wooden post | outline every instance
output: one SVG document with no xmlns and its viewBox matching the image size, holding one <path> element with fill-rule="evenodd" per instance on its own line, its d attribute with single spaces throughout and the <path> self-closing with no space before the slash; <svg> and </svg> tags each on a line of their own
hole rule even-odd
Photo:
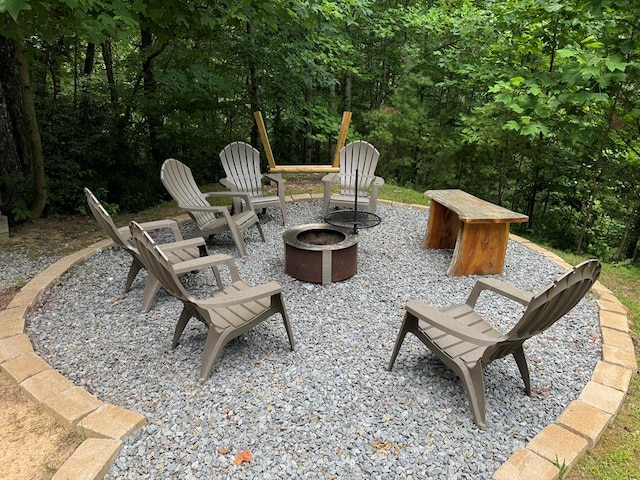
<svg viewBox="0 0 640 480">
<path fill-rule="evenodd" d="M 256 111 L 258 112 L 254 112 L 254 117 L 256 121 L 258 128 L 260 136 L 267 158 L 270 170 L 276 168 L 275 162 L 268 137 L 263 119 L 260 111 Z"/>
<path fill-rule="evenodd" d="M 343 114 L 341 126 L 338 141 L 336 147 L 335 154 L 333 162 L 333 167 L 339 168 L 339 154 L 341 149 L 345 143 L 352 114 L 353 113 L 349 111 L 345 111 Z"/>
</svg>

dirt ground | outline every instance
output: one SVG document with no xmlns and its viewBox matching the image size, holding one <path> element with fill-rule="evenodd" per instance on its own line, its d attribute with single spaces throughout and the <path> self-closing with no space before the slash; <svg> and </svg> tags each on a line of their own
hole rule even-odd
<svg viewBox="0 0 640 480">
<path fill-rule="evenodd" d="M 37 480 L 50 479 L 76 448 L 81 440 L 77 432 L 68 430 L 57 422 L 55 418 L 25 395 L 5 372 L 0 371 L 0 480 Z M 91 217 L 47 218 L 28 223 L 10 229 L 10 238 L 0 245 L 1 249 L 28 249 L 32 255 L 46 254 L 64 256 L 104 237 Z M 18 287 L 0 290 L 0 310 L 4 309 L 18 291 Z"/>
<path fill-rule="evenodd" d="M 57 422 L 54 417 L 46 412 L 27 397 L 20 388 L 4 371 L 0 371 L 0 442 L 0 478 L 6 480 L 35 480 L 50 479 L 71 454 L 79 443 L 79 435 L 75 432 L 71 432 Z M 6 306 L 16 292 L 16 288 L 0 291 L 0 310 Z"/>
<path fill-rule="evenodd" d="M 80 440 L 76 432 L 69 432 L 50 415 L 34 404 L 4 372 L 0 372 L 0 390 L 2 394 L 0 402 L 0 478 L 7 480 L 33 480 L 50 479 L 75 449 Z"/>
</svg>

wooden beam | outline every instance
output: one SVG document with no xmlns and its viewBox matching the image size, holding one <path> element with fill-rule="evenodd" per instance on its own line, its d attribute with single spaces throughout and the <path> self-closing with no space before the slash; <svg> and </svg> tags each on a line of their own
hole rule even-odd
<svg viewBox="0 0 640 480">
<path fill-rule="evenodd" d="M 256 111 L 258 112 L 254 112 L 254 117 L 256 121 L 261 139 L 267 158 L 269 166 L 269 170 L 272 171 L 276 166 L 264 122 L 260 111 Z"/>
<path fill-rule="evenodd" d="M 310 165 L 279 165 L 274 168 L 269 169 L 271 173 L 335 173 L 339 172 L 339 167 L 334 167 L 330 165 Z"/>
<path fill-rule="evenodd" d="M 341 150 L 345 143 L 351 119 L 352 112 L 346 110 L 343 114 L 342 121 L 334 158 L 333 163 L 333 167 L 339 168 L 339 154 Z"/>
</svg>

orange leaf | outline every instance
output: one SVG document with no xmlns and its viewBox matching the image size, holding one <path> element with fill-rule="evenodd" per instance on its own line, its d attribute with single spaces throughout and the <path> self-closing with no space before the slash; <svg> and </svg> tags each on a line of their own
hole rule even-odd
<svg viewBox="0 0 640 480">
<path fill-rule="evenodd" d="M 244 462 L 251 462 L 252 458 L 251 454 L 248 450 L 244 450 L 239 453 L 236 457 L 234 461 L 235 465 L 239 465 Z"/>
<path fill-rule="evenodd" d="M 388 449 L 391 448 L 392 445 L 390 441 L 382 440 L 377 440 L 373 442 L 373 447 L 376 453 L 388 453 Z"/>
<path fill-rule="evenodd" d="M 218 451 L 219 454 L 224 455 L 225 455 L 231 452 L 231 449 L 229 448 L 220 448 Z"/>
</svg>

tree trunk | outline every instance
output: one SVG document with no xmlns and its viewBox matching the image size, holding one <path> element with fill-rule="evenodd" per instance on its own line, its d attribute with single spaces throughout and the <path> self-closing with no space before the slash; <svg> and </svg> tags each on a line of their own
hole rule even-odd
<svg viewBox="0 0 640 480">
<path fill-rule="evenodd" d="M 310 101 L 310 93 L 308 88 L 305 88 L 304 97 L 304 112 L 305 134 L 303 142 L 303 163 L 308 164 L 312 163 L 312 138 L 313 128 L 311 120 L 310 121 L 311 111 L 308 106 Z"/>
<path fill-rule="evenodd" d="M 352 91 L 352 77 L 351 73 L 346 73 L 345 76 L 344 86 L 343 99 L 344 107 L 344 111 L 352 111 L 351 100 L 352 94 L 351 89 Z"/>
<path fill-rule="evenodd" d="M 110 41 L 106 41 L 101 44 L 102 55 L 107 79 L 109 88 L 111 102 L 112 106 L 116 106 L 118 102 L 118 98 L 115 83 L 115 78 L 113 70 L 113 62 L 112 49 Z"/>
<path fill-rule="evenodd" d="M 95 52 L 95 44 L 91 42 L 87 44 L 83 74 L 85 77 L 93 73 L 94 66 Z"/>
<path fill-rule="evenodd" d="M 28 163 L 29 153 L 27 147 L 27 136 L 22 121 L 22 99 L 15 55 L 15 46 L 13 41 L 0 35 L 0 64 L 8 66 L 0 69 L 0 210 L 9 214 L 24 190 L 26 178 L 28 174 Z"/>
<path fill-rule="evenodd" d="M 592 216 L 595 200 L 600 186 L 598 182 L 605 156 L 605 147 L 611 131 L 617 102 L 617 94 L 610 108 L 607 121 L 607 125 L 601 136 L 597 150 L 597 156 L 596 163 L 592 171 L 591 184 L 586 211 L 584 215 L 582 226 L 576 248 L 576 253 L 581 254 L 590 220 Z"/>
<path fill-rule="evenodd" d="M 258 71 L 253 54 L 256 50 L 255 44 L 255 40 L 251 23 L 247 21 L 246 31 L 252 48 L 250 48 L 251 55 L 249 59 L 249 76 L 248 80 L 249 98 L 252 113 L 261 110 L 261 104 L 259 94 L 259 88 Z M 254 120 L 251 127 L 250 139 L 251 143 L 255 148 L 259 143 L 259 133 L 257 124 Z"/>
<path fill-rule="evenodd" d="M 336 91 L 334 82 L 332 82 L 330 86 L 328 111 L 329 110 L 329 115 L 333 115 L 336 110 Z M 334 158 L 335 154 L 336 145 L 334 141 L 334 136 L 333 132 L 329 131 L 327 138 L 327 143 L 329 152 L 328 163 L 332 163 Z"/>
<path fill-rule="evenodd" d="M 612 262 L 619 262 L 624 252 L 627 242 L 638 211 L 639 205 L 637 204 L 632 210 L 628 218 L 623 235 L 618 248 L 611 258 Z"/>
<path fill-rule="evenodd" d="M 81 93 L 81 97 L 83 105 L 83 110 L 82 114 L 86 114 L 86 104 L 90 102 L 90 76 L 93 72 L 94 68 L 95 54 L 95 43 L 89 42 L 86 48 L 85 58 L 83 70 Z"/>
<path fill-rule="evenodd" d="M 163 50 L 164 46 L 153 49 L 153 39 L 152 34 L 149 28 L 143 27 L 141 30 L 141 50 L 143 57 L 142 71 L 143 75 L 143 86 L 145 94 L 145 104 L 144 108 L 148 128 L 151 154 L 154 163 L 160 165 L 165 159 L 159 140 L 162 128 L 162 119 L 156 110 L 156 104 L 155 99 L 156 87 L 153 64 L 155 59 Z"/>
<path fill-rule="evenodd" d="M 61 90 L 60 67 L 59 58 L 62 58 L 62 53 L 65 47 L 64 37 L 61 37 L 58 41 L 56 45 L 49 45 L 46 47 L 47 51 L 47 57 L 49 60 L 48 65 L 52 86 L 52 98 L 54 101 L 58 99 Z M 74 63 L 74 70 L 75 68 L 75 61 Z"/>
<path fill-rule="evenodd" d="M 46 205 L 47 197 L 47 193 L 46 180 L 44 166 L 44 158 L 39 128 L 36 113 L 33 92 L 30 81 L 28 64 L 24 49 L 25 49 L 25 44 L 21 40 L 16 43 L 15 51 L 23 104 L 22 119 L 24 121 L 30 153 L 31 172 L 33 176 L 34 200 L 30 210 L 31 218 L 39 218 L 42 214 Z"/>
</svg>

